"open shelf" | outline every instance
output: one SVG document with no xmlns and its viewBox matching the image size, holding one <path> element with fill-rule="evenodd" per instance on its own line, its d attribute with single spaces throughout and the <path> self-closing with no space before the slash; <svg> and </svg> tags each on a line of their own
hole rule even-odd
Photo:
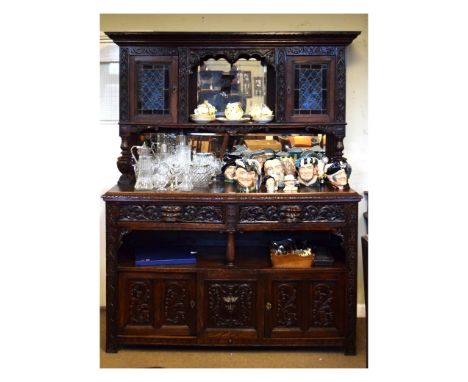
<svg viewBox="0 0 468 382">
<path fill-rule="evenodd" d="M 216 232 L 170 231 L 134 231 L 125 240 L 119 252 L 118 269 L 122 271 L 157 272 L 178 271 L 183 272 L 224 268 L 250 271 L 304 271 L 318 272 L 335 271 L 345 271 L 344 255 L 336 237 L 328 233 L 314 232 L 297 232 L 291 235 L 280 234 L 273 232 L 248 232 L 238 235 L 236 242 L 236 251 L 234 267 L 226 268 L 226 234 Z M 314 266 L 310 268 L 279 268 L 273 267 L 270 258 L 269 243 L 273 240 L 283 239 L 289 237 L 299 240 L 309 239 L 311 243 L 327 246 L 336 261 L 332 266 Z M 143 242 L 150 247 L 157 248 L 158 245 L 171 246 L 189 245 L 198 252 L 196 264 L 190 265 L 135 266 L 135 244 L 139 242 Z"/>
</svg>

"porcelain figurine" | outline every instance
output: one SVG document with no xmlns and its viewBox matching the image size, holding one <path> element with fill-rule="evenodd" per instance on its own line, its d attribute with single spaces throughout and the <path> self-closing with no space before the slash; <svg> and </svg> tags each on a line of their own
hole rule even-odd
<svg viewBox="0 0 468 382">
<path fill-rule="evenodd" d="M 297 182 L 296 178 L 292 175 L 286 175 L 284 178 L 284 186 L 285 184 L 283 191 L 286 192 L 296 192 L 298 191 Z"/>
<path fill-rule="evenodd" d="M 251 159 L 239 159 L 235 161 L 236 165 L 236 169 L 234 178 L 237 184 L 237 192 L 253 192 L 258 190 L 260 185 L 261 179 L 261 168 L 257 160 Z"/>
<path fill-rule="evenodd" d="M 239 120 L 243 117 L 244 113 L 240 102 L 232 102 L 234 103 L 229 103 L 227 104 L 224 112 L 225 114 L 226 119 L 231 120 Z"/>
<path fill-rule="evenodd" d="M 273 120 L 273 113 L 272 111 L 269 107 L 264 104 L 260 105 L 254 105 L 250 110 L 250 114 L 252 118 L 254 121 L 263 122 L 269 122 Z"/>
<path fill-rule="evenodd" d="M 198 105 L 196 109 L 194 109 L 194 114 L 190 115 L 194 121 L 210 121 L 215 120 L 216 111 L 217 111 L 215 107 L 211 105 L 206 99 L 202 104 Z"/>
<path fill-rule="evenodd" d="M 223 166 L 221 170 L 224 175 L 224 182 L 229 183 L 235 183 L 236 164 L 235 160 L 230 160 Z"/>
<path fill-rule="evenodd" d="M 283 164 L 281 160 L 277 158 L 273 158 L 271 159 L 267 159 L 264 164 L 263 166 L 264 172 L 266 176 L 271 176 L 275 178 L 278 184 L 278 187 L 283 187 L 284 183 L 283 184 L 284 178 L 284 169 Z"/>
<path fill-rule="evenodd" d="M 282 161 L 285 175 L 295 175 L 296 171 L 296 168 L 295 163 L 293 158 L 285 156 L 284 156 L 279 159 Z"/>
<path fill-rule="evenodd" d="M 351 174 L 351 167 L 348 163 L 341 161 L 337 161 L 329 164 L 325 166 L 325 173 L 326 177 L 331 184 L 336 188 L 341 190 L 347 187 L 349 187 L 348 180 Z"/>
<path fill-rule="evenodd" d="M 275 193 L 278 189 L 278 184 L 275 178 L 271 176 L 267 176 L 264 181 L 267 193 Z"/>
<path fill-rule="evenodd" d="M 309 157 L 304 157 L 296 159 L 296 166 L 298 173 L 298 180 L 299 184 L 301 184 L 305 186 L 309 186 L 318 185 L 319 183 L 318 163 L 319 161 L 316 157 L 308 156 Z"/>
<path fill-rule="evenodd" d="M 250 153 L 249 158 L 257 160 L 262 168 L 266 160 L 270 159 L 275 157 L 275 151 L 269 148 L 265 148 L 267 149 L 262 149 L 254 151 Z"/>
</svg>

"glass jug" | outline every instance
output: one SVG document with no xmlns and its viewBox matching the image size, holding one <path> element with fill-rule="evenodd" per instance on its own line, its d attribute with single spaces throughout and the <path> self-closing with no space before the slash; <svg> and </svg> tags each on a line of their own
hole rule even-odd
<svg viewBox="0 0 468 382">
<path fill-rule="evenodd" d="M 136 177 L 135 190 L 151 190 L 153 187 L 153 180 L 152 180 L 154 168 L 155 166 L 151 148 L 147 146 L 145 141 L 142 146 L 132 146 L 131 151 L 132 156 L 135 163 L 134 168 L 135 173 Z M 138 153 L 138 161 L 134 153 L 134 149 L 136 149 Z"/>
</svg>

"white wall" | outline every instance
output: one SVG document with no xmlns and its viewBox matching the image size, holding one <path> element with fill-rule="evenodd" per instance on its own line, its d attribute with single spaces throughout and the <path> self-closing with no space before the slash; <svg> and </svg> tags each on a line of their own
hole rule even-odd
<svg viewBox="0 0 468 382">
<path fill-rule="evenodd" d="M 101 16 L 101 31 L 328 31 L 362 31 L 361 35 L 347 48 L 347 103 L 346 107 L 347 135 L 344 141 L 344 155 L 352 166 L 353 170 L 350 181 L 351 187 L 360 193 L 368 189 L 368 129 L 367 120 L 368 98 L 368 31 L 367 15 L 346 15 L 309 15 L 305 14 L 297 15 L 290 14 L 286 15 L 213 15 L 163 15 L 109 14 Z M 96 170 L 102 174 L 102 193 L 114 185 L 120 176 L 115 163 L 120 153 L 120 139 L 118 133 L 118 125 L 102 125 L 96 140 L 100 143 L 100 153 Z M 359 258 L 358 281 L 358 303 L 362 304 L 364 300 L 361 259 L 360 237 L 366 233 L 362 214 L 365 210 L 365 202 L 361 202 L 359 208 Z M 100 297 L 101 305 L 105 305 L 105 244 L 104 203 L 101 205 L 101 293 Z"/>
</svg>

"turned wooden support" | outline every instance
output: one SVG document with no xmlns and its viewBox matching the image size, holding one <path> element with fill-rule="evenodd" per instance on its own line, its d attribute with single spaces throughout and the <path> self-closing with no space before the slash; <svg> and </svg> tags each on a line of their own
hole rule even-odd
<svg viewBox="0 0 468 382">
<path fill-rule="evenodd" d="M 228 267 L 232 267 L 234 266 L 235 254 L 235 232 L 228 232 L 227 244 L 226 249 L 226 253 L 227 265 Z"/>
<path fill-rule="evenodd" d="M 234 205 L 226 205 L 226 214 L 227 236 L 226 255 L 227 267 L 234 267 L 235 253 L 235 238 L 236 226 L 238 221 L 238 217 L 239 211 L 238 206 Z"/>
<path fill-rule="evenodd" d="M 118 184 L 121 185 L 131 185 L 135 183 L 135 175 L 132 161 L 132 157 L 130 149 L 134 144 L 135 139 L 132 135 L 121 128 L 120 134 L 121 138 L 121 155 L 117 161 L 117 166 L 122 175 L 120 177 Z"/>
</svg>

